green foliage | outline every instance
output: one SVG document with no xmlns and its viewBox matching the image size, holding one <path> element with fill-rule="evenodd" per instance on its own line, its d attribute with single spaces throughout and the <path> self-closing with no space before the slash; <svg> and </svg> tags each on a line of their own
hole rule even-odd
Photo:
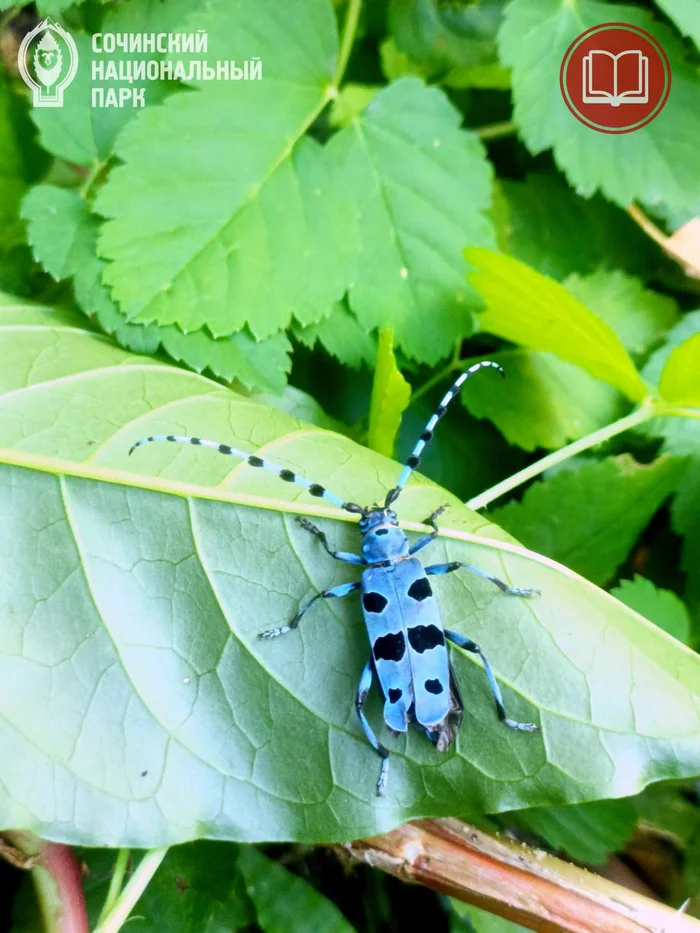
<svg viewBox="0 0 700 933">
<path fill-rule="evenodd" d="M 402 376 L 397 366 L 393 350 L 393 331 L 389 328 L 385 328 L 379 333 L 378 350 L 371 402 L 368 438 L 369 448 L 387 456 L 392 455 L 403 412 L 409 403 L 411 387 Z"/>
<path fill-rule="evenodd" d="M 373 794 L 376 760 L 352 714 L 351 693 L 367 652 L 353 601 L 320 605 L 296 634 L 278 642 L 259 641 L 258 631 L 286 621 L 306 594 L 347 578 L 348 570 L 320 558 L 316 540 L 292 521 L 293 514 L 316 515 L 336 546 L 355 548 L 357 532 L 299 488 L 206 451 L 165 445 L 126 455 L 133 440 L 173 425 L 246 447 L 274 448 L 276 459 L 351 498 L 371 501 L 392 487 L 396 465 L 338 435 L 329 435 L 230 393 L 204 378 L 135 357 L 92 335 L 64 313 L 14 303 L 3 310 L 0 354 L 10 341 L 14 363 L 2 373 L 0 416 L 5 542 L 2 558 L 2 601 L 16 607 L 4 630 L 3 723 L 2 741 L 12 765 L 3 772 L 2 823 L 27 826 L 73 841 L 149 846 L 201 834 L 223 838 L 325 840 L 368 835 L 416 815 L 465 814 L 635 792 L 651 779 L 697 773 L 697 658 L 586 581 L 504 541 L 498 529 L 453 501 L 435 559 L 463 559 L 543 591 L 536 602 L 506 598 L 485 580 L 457 578 L 441 581 L 440 602 L 446 623 L 475 635 L 493 660 L 513 716 L 539 719 L 546 741 L 499 728 L 481 670 L 468 655 L 452 653 L 472 727 L 461 732 L 454 752 L 436 759 L 436 751 L 418 733 L 390 743 L 395 751 L 389 798 L 380 803 Z M 418 521 L 451 496 L 439 488 L 415 481 L 401 501 L 401 515 Z M 128 821 L 124 807 L 139 799 L 139 821 Z M 59 798 L 76 802 L 69 815 L 55 808 Z M 617 679 L 616 702 L 610 705 L 608 683 Z M 635 675 L 619 659 L 635 655 Z M 49 549 L 50 563 L 35 558 Z M 634 686 L 643 675 L 647 691 Z"/>
<path fill-rule="evenodd" d="M 688 643 L 690 632 L 690 621 L 687 609 L 682 601 L 672 591 L 656 588 L 652 582 L 637 574 L 633 580 L 623 580 L 610 592 L 619 600 L 662 628 L 666 632 L 684 643 Z"/>
<path fill-rule="evenodd" d="M 631 837 L 638 819 L 636 808 L 629 799 L 591 802 L 568 807 L 550 808 L 540 808 L 519 812 L 516 818 L 519 825 L 542 839 L 550 848 L 583 862 L 595 865 L 604 863 L 611 853 L 621 848 Z"/>
<path fill-rule="evenodd" d="M 132 933 L 155 933 L 166 930 L 170 933 L 237 933 L 249 930 L 253 925 L 265 933 L 322 933 L 352 933 L 352 928 L 333 904 L 315 891 L 311 885 L 252 847 L 203 841 L 172 848 L 145 893 L 138 901 L 127 928 Z M 96 922 L 106 896 L 115 852 L 85 849 L 80 854 L 87 871 L 86 892 L 89 916 L 92 923 Z"/>
<path fill-rule="evenodd" d="M 394 82 L 376 96 L 362 116 L 333 137 L 328 149 L 342 172 L 359 212 L 360 246 L 357 271 L 349 290 L 349 301 L 361 324 L 368 330 L 385 324 L 394 327 L 397 342 L 411 358 L 434 364 L 453 347 L 455 339 L 471 331 L 471 312 L 476 306 L 476 296 L 465 280 L 466 266 L 459 252 L 465 243 L 491 246 L 492 232 L 483 212 L 489 206 L 491 172 L 479 139 L 459 129 L 460 115 L 440 89 L 426 88 L 419 79 L 407 77 Z"/>
<path fill-rule="evenodd" d="M 237 377 L 246 387 L 280 391 L 284 385 L 284 374 L 289 368 L 289 343 L 281 333 L 258 343 L 246 330 L 216 340 L 206 329 L 185 333 L 176 326 L 160 327 L 128 323 L 101 282 L 105 263 L 96 256 L 95 246 L 97 225 L 94 217 L 89 214 L 84 200 L 71 191 L 50 186 L 35 186 L 24 201 L 23 216 L 28 222 L 28 235 L 36 257 L 55 279 L 73 279 L 76 303 L 89 316 L 93 316 L 104 330 L 127 348 L 142 353 L 155 353 L 161 345 L 172 358 L 182 361 L 198 372 L 208 369 L 216 376 L 230 381 Z"/>
<path fill-rule="evenodd" d="M 481 249 L 472 248 L 467 251 L 467 259 L 476 268 L 469 276 L 484 299 L 486 310 L 479 318 L 482 329 L 532 349 L 552 352 L 562 359 L 576 364 L 591 374 L 617 388 L 633 400 L 640 400 L 646 393 L 645 387 L 623 345 L 611 327 L 568 293 L 561 285 L 512 258 Z"/>
<path fill-rule="evenodd" d="M 561 61 L 570 43 L 581 33 L 592 26 L 611 21 L 611 7 L 605 3 L 581 0 L 574 6 L 554 0 L 514 0 L 507 8 L 499 37 L 501 61 L 513 69 L 514 120 L 528 148 L 535 154 L 553 147 L 554 158 L 578 193 L 588 197 L 598 191 L 624 208 L 635 200 L 650 203 L 662 201 L 674 210 L 700 197 L 700 181 L 696 169 L 696 155 L 700 142 L 700 111 L 696 106 L 700 88 L 700 78 L 692 64 L 686 61 L 684 46 L 670 30 L 653 19 L 649 13 L 631 5 L 614 5 L 614 20 L 642 27 L 660 42 L 668 57 L 673 77 L 673 92 L 660 116 L 636 132 L 614 135 L 594 132 L 571 117 L 558 88 Z"/>
<path fill-rule="evenodd" d="M 682 458 L 662 457 L 650 465 L 641 465 L 625 454 L 600 461 L 583 462 L 571 469 L 565 469 L 532 485 L 526 492 L 521 502 L 512 502 L 494 511 L 494 520 L 529 547 L 565 564 L 601 586 L 611 579 L 656 511 L 676 487 L 686 468 Z"/>
</svg>

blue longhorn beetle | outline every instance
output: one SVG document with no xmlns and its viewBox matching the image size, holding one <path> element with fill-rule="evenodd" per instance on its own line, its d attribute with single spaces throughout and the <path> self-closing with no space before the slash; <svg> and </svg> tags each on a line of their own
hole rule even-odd
<svg viewBox="0 0 700 933">
<path fill-rule="evenodd" d="M 227 445 L 197 437 L 168 435 L 151 436 L 137 441 L 128 453 L 147 443 L 166 441 L 209 447 L 223 454 L 245 460 L 251 466 L 273 471 L 285 482 L 294 482 L 306 488 L 310 494 L 360 516 L 359 527 L 362 537 L 361 555 L 332 550 L 323 531 L 306 519 L 298 519 L 303 528 L 318 537 L 326 551 L 335 559 L 363 567 L 361 582 L 344 583 L 318 593 L 302 605 L 290 623 L 262 632 L 259 637 L 266 640 L 284 635 L 297 627 L 305 614 L 317 600 L 341 597 L 361 589 L 363 613 L 372 649 L 371 655 L 362 672 L 356 695 L 356 709 L 366 738 L 382 759 L 376 794 L 383 795 L 388 777 L 388 750 L 378 740 L 362 709 L 376 673 L 384 700 L 384 721 L 393 733 L 404 733 L 413 721 L 422 728 L 439 751 L 450 749 L 462 720 L 463 704 L 447 651 L 445 639 L 481 658 L 499 719 L 510 728 L 526 732 L 540 731 L 538 725 L 508 719 L 498 684 L 486 656 L 475 642 L 457 632 L 444 629 L 428 577 L 450 573 L 462 568 L 490 581 L 507 595 L 532 596 L 540 591 L 512 587 L 488 572 L 459 560 L 425 567 L 415 555 L 431 543 L 439 533 L 437 519 L 447 506 L 441 506 L 424 521 L 433 530 L 411 545 L 399 526 L 396 513 L 391 509 L 412 472 L 417 468 L 423 449 L 432 438 L 435 427 L 466 380 L 483 368 L 494 368 L 504 375 L 502 368 L 492 361 L 481 361 L 463 372 L 444 396 L 408 458 L 395 487 L 388 492 L 383 506 L 364 507 L 345 500 L 289 470 Z"/>
</svg>

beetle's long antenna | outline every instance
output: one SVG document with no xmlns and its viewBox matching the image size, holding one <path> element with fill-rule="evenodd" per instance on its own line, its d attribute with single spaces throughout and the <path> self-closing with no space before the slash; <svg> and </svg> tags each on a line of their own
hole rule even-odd
<svg viewBox="0 0 700 933">
<path fill-rule="evenodd" d="M 419 465 L 421 453 L 433 437 L 434 430 L 439 420 L 443 417 L 450 402 L 459 392 L 464 382 L 481 369 L 488 368 L 496 369 L 503 376 L 506 375 L 498 363 L 490 361 L 482 361 L 473 365 L 460 375 L 442 399 L 436 410 L 427 423 L 411 454 L 408 458 L 395 487 L 388 492 L 385 502 L 386 509 L 396 500 L 411 474 Z"/>
<path fill-rule="evenodd" d="M 129 451 L 129 456 L 138 448 L 146 444 L 156 442 L 172 442 L 207 447 L 215 450 L 219 453 L 246 461 L 250 466 L 261 468 L 274 472 L 283 480 L 287 482 L 293 482 L 306 488 L 312 496 L 322 498 L 336 506 L 352 513 L 364 514 L 365 510 L 360 506 L 354 503 L 344 501 L 321 485 L 310 481 L 291 470 L 272 463 L 257 456 L 222 443 L 192 436 L 156 435 L 141 439 L 132 445 Z"/>
</svg>

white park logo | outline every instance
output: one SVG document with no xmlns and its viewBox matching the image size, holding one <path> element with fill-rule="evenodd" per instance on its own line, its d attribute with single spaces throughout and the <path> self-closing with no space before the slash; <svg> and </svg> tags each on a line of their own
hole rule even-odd
<svg viewBox="0 0 700 933">
<path fill-rule="evenodd" d="M 33 103 L 35 107 L 63 107 L 63 91 L 74 79 L 78 65 L 78 54 L 74 39 L 59 25 L 48 18 L 41 22 L 24 37 L 18 52 L 18 66 L 21 77 L 32 91 Z"/>
</svg>

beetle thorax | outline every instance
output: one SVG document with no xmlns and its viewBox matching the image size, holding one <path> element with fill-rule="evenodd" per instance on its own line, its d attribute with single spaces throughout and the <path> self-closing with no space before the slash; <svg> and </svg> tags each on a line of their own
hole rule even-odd
<svg viewBox="0 0 700 933">
<path fill-rule="evenodd" d="M 362 544 L 362 555 L 365 561 L 370 564 L 394 560 L 408 556 L 408 541 L 404 532 L 399 528 L 396 513 L 388 509 L 376 509 L 365 514 L 360 522 L 360 529 L 363 535 Z"/>
</svg>

